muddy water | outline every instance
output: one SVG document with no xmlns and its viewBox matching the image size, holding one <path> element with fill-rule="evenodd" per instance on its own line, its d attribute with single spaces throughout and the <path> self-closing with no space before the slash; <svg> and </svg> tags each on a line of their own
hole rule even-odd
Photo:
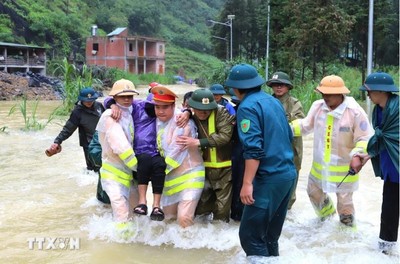
<svg viewBox="0 0 400 264">
<path fill-rule="evenodd" d="M 20 129 L 24 126 L 23 117 L 19 112 L 7 117 L 9 109 L 17 102 L 0 102 L 0 128 L 5 127 L 5 132 L 0 132 L 0 263 L 182 263 L 247 263 L 238 238 L 238 223 L 224 223 L 210 224 L 199 219 L 194 226 L 184 230 L 174 223 L 154 222 L 145 217 L 135 217 L 134 222 L 134 232 L 124 240 L 115 234 L 111 218 L 111 209 L 98 202 L 95 198 L 97 175 L 84 169 L 85 165 L 82 151 L 79 146 L 77 133 L 63 143 L 62 153 L 49 158 L 43 152 L 54 140 L 66 120 L 61 119 L 51 123 L 44 130 L 24 132 Z M 387 256 L 380 254 L 376 248 L 379 226 L 382 182 L 373 176 L 371 166 L 366 166 L 361 177 L 360 190 L 353 195 L 356 207 L 357 230 L 341 229 L 337 217 L 322 224 L 316 218 L 306 194 L 307 174 L 311 165 L 312 153 L 312 137 L 305 137 L 305 156 L 297 193 L 298 200 L 288 215 L 280 241 L 281 258 L 261 259 L 260 263 L 399 263 L 398 250 L 397 255 Z M 52 111 L 61 102 L 39 102 L 38 120 L 44 122 Z M 177 93 L 182 94 L 188 89 L 177 87 Z"/>
</svg>

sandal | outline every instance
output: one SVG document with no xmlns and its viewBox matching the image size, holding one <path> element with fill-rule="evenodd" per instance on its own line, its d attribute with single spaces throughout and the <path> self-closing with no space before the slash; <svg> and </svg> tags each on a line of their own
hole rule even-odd
<svg viewBox="0 0 400 264">
<path fill-rule="evenodd" d="M 140 215 L 147 215 L 148 210 L 147 205 L 143 204 L 140 204 L 136 206 L 133 210 L 134 213 Z"/>
<path fill-rule="evenodd" d="M 163 221 L 165 216 L 164 217 L 164 213 L 161 208 L 157 207 L 154 207 L 150 216 L 151 221 L 152 220 L 159 221 Z"/>
</svg>

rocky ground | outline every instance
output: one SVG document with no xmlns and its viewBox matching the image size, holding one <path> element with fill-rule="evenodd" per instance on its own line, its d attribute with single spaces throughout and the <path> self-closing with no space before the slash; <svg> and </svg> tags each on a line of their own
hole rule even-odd
<svg viewBox="0 0 400 264">
<path fill-rule="evenodd" d="M 45 83 L 41 83 L 36 87 L 29 87 L 29 77 L 17 76 L 19 75 L 4 73 L 6 72 L 0 72 L 0 100 L 19 100 L 25 96 L 29 100 L 36 100 L 34 99 L 43 100 L 57 100 L 61 99 L 60 94 L 50 85 Z"/>
</svg>

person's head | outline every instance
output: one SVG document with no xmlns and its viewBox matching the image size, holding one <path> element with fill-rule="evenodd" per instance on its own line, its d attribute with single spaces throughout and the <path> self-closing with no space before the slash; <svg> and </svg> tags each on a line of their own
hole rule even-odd
<svg viewBox="0 0 400 264">
<path fill-rule="evenodd" d="M 234 104 L 238 105 L 240 102 L 240 101 L 235 94 L 234 90 L 232 89 L 234 88 L 230 88 L 229 91 L 230 97 L 231 95 L 231 100 Z"/>
<path fill-rule="evenodd" d="M 193 91 L 190 91 L 186 93 L 185 94 L 183 98 L 182 108 L 183 107 L 185 109 L 189 107 L 188 102 L 191 97 L 193 93 Z"/>
<path fill-rule="evenodd" d="M 153 95 L 153 100 L 155 107 L 155 113 L 158 119 L 163 122 L 169 121 L 174 115 L 175 107 L 175 101 L 178 96 L 173 92 L 166 87 L 162 86 L 154 86 L 151 91 Z"/>
<path fill-rule="evenodd" d="M 218 105 L 215 101 L 214 97 L 212 93 L 209 89 L 205 89 L 201 88 L 203 89 L 198 89 L 194 91 L 191 97 L 188 102 L 189 106 L 193 109 L 194 115 L 200 120 L 207 120 L 210 115 L 212 111 L 219 107 L 218 106 Z"/>
<path fill-rule="evenodd" d="M 287 93 L 293 88 L 293 86 L 288 75 L 286 73 L 282 72 L 275 72 L 267 82 L 266 84 L 270 87 L 271 87 L 276 97 L 281 97 Z"/>
<path fill-rule="evenodd" d="M 222 96 L 226 94 L 224 87 L 220 84 L 213 84 L 210 88 L 210 90 L 214 96 L 214 98 L 217 103 L 221 101 L 222 97 Z"/>
<path fill-rule="evenodd" d="M 399 88 L 395 85 L 393 79 L 389 74 L 382 72 L 378 72 L 374 73 L 371 73 L 366 79 L 363 85 L 358 90 L 366 91 L 372 102 L 381 106 L 383 108 L 386 104 L 387 99 L 392 92 L 399 92 Z"/>
<path fill-rule="evenodd" d="M 139 94 L 135 87 L 135 85 L 130 81 L 125 79 L 121 79 L 117 81 L 116 81 L 113 86 L 109 94 L 109 95 L 113 97 L 117 104 L 118 104 L 124 107 L 128 107 L 131 106 L 133 99 L 134 94 L 138 95 Z"/>
<path fill-rule="evenodd" d="M 97 92 L 92 88 L 91 87 L 87 87 L 83 89 L 82 89 L 79 94 L 78 99 L 84 106 L 89 108 L 93 106 L 94 102 L 98 97 L 99 96 Z"/>
<path fill-rule="evenodd" d="M 231 68 L 230 72 L 226 81 L 225 82 L 225 86 L 233 89 L 235 94 L 239 100 L 242 100 L 245 94 L 251 91 L 260 90 L 262 85 L 266 82 L 258 73 L 255 67 L 248 64 L 237 64 Z"/>
<path fill-rule="evenodd" d="M 316 91 L 322 94 L 322 96 L 326 104 L 329 108 L 333 110 L 341 104 L 344 100 L 344 95 L 350 93 L 350 90 L 346 87 L 344 82 L 342 78 L 338 76 L 334 75 L 330 75 L 325 77 L 324 77 L 316 88 Z"/>
</svg>

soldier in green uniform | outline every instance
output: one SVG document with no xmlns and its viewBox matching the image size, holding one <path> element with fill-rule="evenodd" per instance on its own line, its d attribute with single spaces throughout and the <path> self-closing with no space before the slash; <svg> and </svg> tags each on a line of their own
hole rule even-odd
<svg viewBox="0 0 400 264">
<path fill-rule="evenodd" d="M 235 121 L 235 117 L 229 114 L 226 108 L 217 104 L 211 91 L 207 89 L 199 89 L 194 91 L 188 103 L 193 110 L 193 118 L 198 128 L 198 139 L 186 137 L 182 137 L 176 143 L 188 146 L 197 146 L 202 149 L 205 168 L 205 186 L 203 192 L 196 210 L 196 215 L 213 214 L 213 220 L 229 221 L 230 210 L 232 198 L 232 181 L 231 158 L 232 151 L 231 140 Z"/>
<path fill-rule="evenodd" d="M 300 119 L 305 117 L 305 116 L 301 102 L 296 98 L 290 95 L 290 90 L 294 88 L 289 77 L 286 73 L 282 72 L 275 72 L 267 82 L 267 85 L 272 88 L 273 92 L 273 96 L 279 100 L 282 104 L 284 108 L 286 115 L 287 119 L 289 123 L 296 119 Z M 296 189 L 299 176 L 299 172 L 301 168 L 303 149 L 303 145 L 302 136 L 293 138 L 292 145 L 293 150 L 294 154 L 294 162 L 296 167 L 297 175 L 296 181 L 290 201 L 289 202 L 288 209 L 289 211 L 296 200 Z"/>
</svg>

